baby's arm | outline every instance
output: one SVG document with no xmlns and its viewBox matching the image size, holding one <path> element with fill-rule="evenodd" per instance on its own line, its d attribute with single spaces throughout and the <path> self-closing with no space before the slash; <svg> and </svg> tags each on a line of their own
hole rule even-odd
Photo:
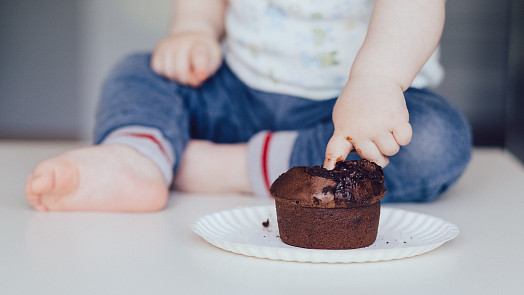
<svg viewBox="0 0 524 295">
<path fill-rule="evenodd" d="M 327 146 L 324 165 L 327 169 L 332 169 L 337 161 L 344 160 L 352 149 L 356 150 L 360 157 L 374 162 L 384 167 L 390 162 L 386 157 L 397 153 L 401 145 L 407 145 L 411 140 L 412 132 L 403 92 L 408 89 L 417 74 L 438 45 L 443 28 L 445 15 L 445 0 L 377 0 L 373 10 L 365 40 L 353 64 L 348 82 L 339 96 L 333 112 L 334 133 Z"/>
<path fill-rule="evenodd" d="M 151 61 L 151 66 L 153 70 L 169 79 L 174 80 L 182 84 L 188 84 L 192 86 L 198 86 L 219 68 L 222 58 L 219 41 L 224 31 L 224 13 L 226 4 L 226 0 L 176 0 L 173 9 L 173 18 L 169 33 L 164 39 L 159 42 L 154 50 Z"/>
</svg>

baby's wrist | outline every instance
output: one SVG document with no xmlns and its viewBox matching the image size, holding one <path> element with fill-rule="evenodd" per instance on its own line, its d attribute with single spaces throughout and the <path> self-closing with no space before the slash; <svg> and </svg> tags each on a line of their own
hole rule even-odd
<svg viewBox="0 0 524 295">
<path fill-rule="evenodd" d="M 404 91 L 408 88 L 404 87 L 403 83 L 397 79 L 387 75 L 377 74 L 371 74 L 357 75 L 351 74 L 346 85 L 347 88 L 351 84 L 357 83 L 363 85 L 373 85 L 373 87 L 397 87 Z"/>
<path fill-rule="evenodd" d="M 218 41 L 219 37 L 217 35 L 212 29 L 203 27 L 188 27 L 184 28 L 177 28 L 173 29 L 170 31 L 168 36 L 177 37 L 182 37 L 187 36 L 203 38 Z"/>
</svg>

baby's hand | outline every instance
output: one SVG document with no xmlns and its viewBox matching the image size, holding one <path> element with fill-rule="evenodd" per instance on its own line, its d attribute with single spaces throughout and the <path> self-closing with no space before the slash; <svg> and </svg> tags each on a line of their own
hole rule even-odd
<svg viewBox="0 0 524 295">
<path fill-rule="evenodd" d="M 333 169 L 336 162 L 345 160 L 349 152 L 354 148 L 362 159 L 370 160 L 383 167 L 389 163 L 387 156 L 392 156 L 398 152 L 401 145 L 406 145 L 411 141 L 412 131 L 402 89 L 396 82 L 380 77 L 368 77 L 359 77 L 351 78 L 339 96 L 333 111 L 334 133 L 327 146 L 325 155 L 324 168 Z"/>
<path fill-rule="evenodd" d="M 208 35 L 200 33 L 182 33 L 168 36 L 159 42 L 154 50 L 151 61 L 151 68 L 157 73 L 182 84 L 196 87 L 200 85 L 210 76 L 215 73 L 220 65 L 222 59 L 220 46 L 217 40 Z"/>
</svg>

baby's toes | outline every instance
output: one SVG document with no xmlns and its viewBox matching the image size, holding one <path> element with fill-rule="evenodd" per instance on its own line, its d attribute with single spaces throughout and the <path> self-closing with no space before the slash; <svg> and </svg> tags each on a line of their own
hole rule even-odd
<svg viewBox="0 0 524 295">
<path fill-rule="evenodd" d="M 78 171 L 76 167 L 67 160 L 59 159 L 54 158 L 44 161 L 37 166 L 28 180 L 26 187 L 28 201 L 38 210 L 56 210 L 56 206 L 60 203 L 61 198 L 70 194 L 77 188 L 78 182 Z"/>
<path fill-rule="evenodd" d="M 38 164 L 33 171 L 28 181 L 27 190 L 35 194 L 46 194 L 52 192 L 54 189 L 55 183 L 54 170 L 54 166 L 52 162 L 47 160 Z"/>
<path fill-rule="evenodd" d="M 34 192 L 32 188 L 33 180 L 33 176 L 31 173 L 26 180 L 25 188 L 26 196 L 28 203 L 38 211 L 44 211 L 47 209 L 41 203 L 41 195 L 37 193 Z"/>
<path fill-rule="evenodd" d="M 48 172 L 41 174 L 34 175 L 32 180 L 31 183 L 31 189 L 33 193 L 38 194 L 44 194 L 51 193 L 54 189 L 54 174 L 51 170 L 51 172 Z"/>
</svg>

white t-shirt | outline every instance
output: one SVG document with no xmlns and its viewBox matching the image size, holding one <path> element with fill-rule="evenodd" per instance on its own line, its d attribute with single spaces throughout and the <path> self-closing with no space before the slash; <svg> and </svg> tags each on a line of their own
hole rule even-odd
<svg viewBox="0 0 524 295">
<path fill-rule="evenodd" d="M 223 45 L 226 61 L 234 73 L 246 84 L 253 89 L 302 97 L 315 100 L 321 100 L 337 97 L 347 81 L 352 63 L 364 39 L 374 0 L 230 0 L 226 18 L 226 34 Z M 412 87 L 420 88 L 437 86 L 443 78 L 443 71 L 438 59 L 438 49 L 425 65 L 412 83 Z"/>
</svg>

